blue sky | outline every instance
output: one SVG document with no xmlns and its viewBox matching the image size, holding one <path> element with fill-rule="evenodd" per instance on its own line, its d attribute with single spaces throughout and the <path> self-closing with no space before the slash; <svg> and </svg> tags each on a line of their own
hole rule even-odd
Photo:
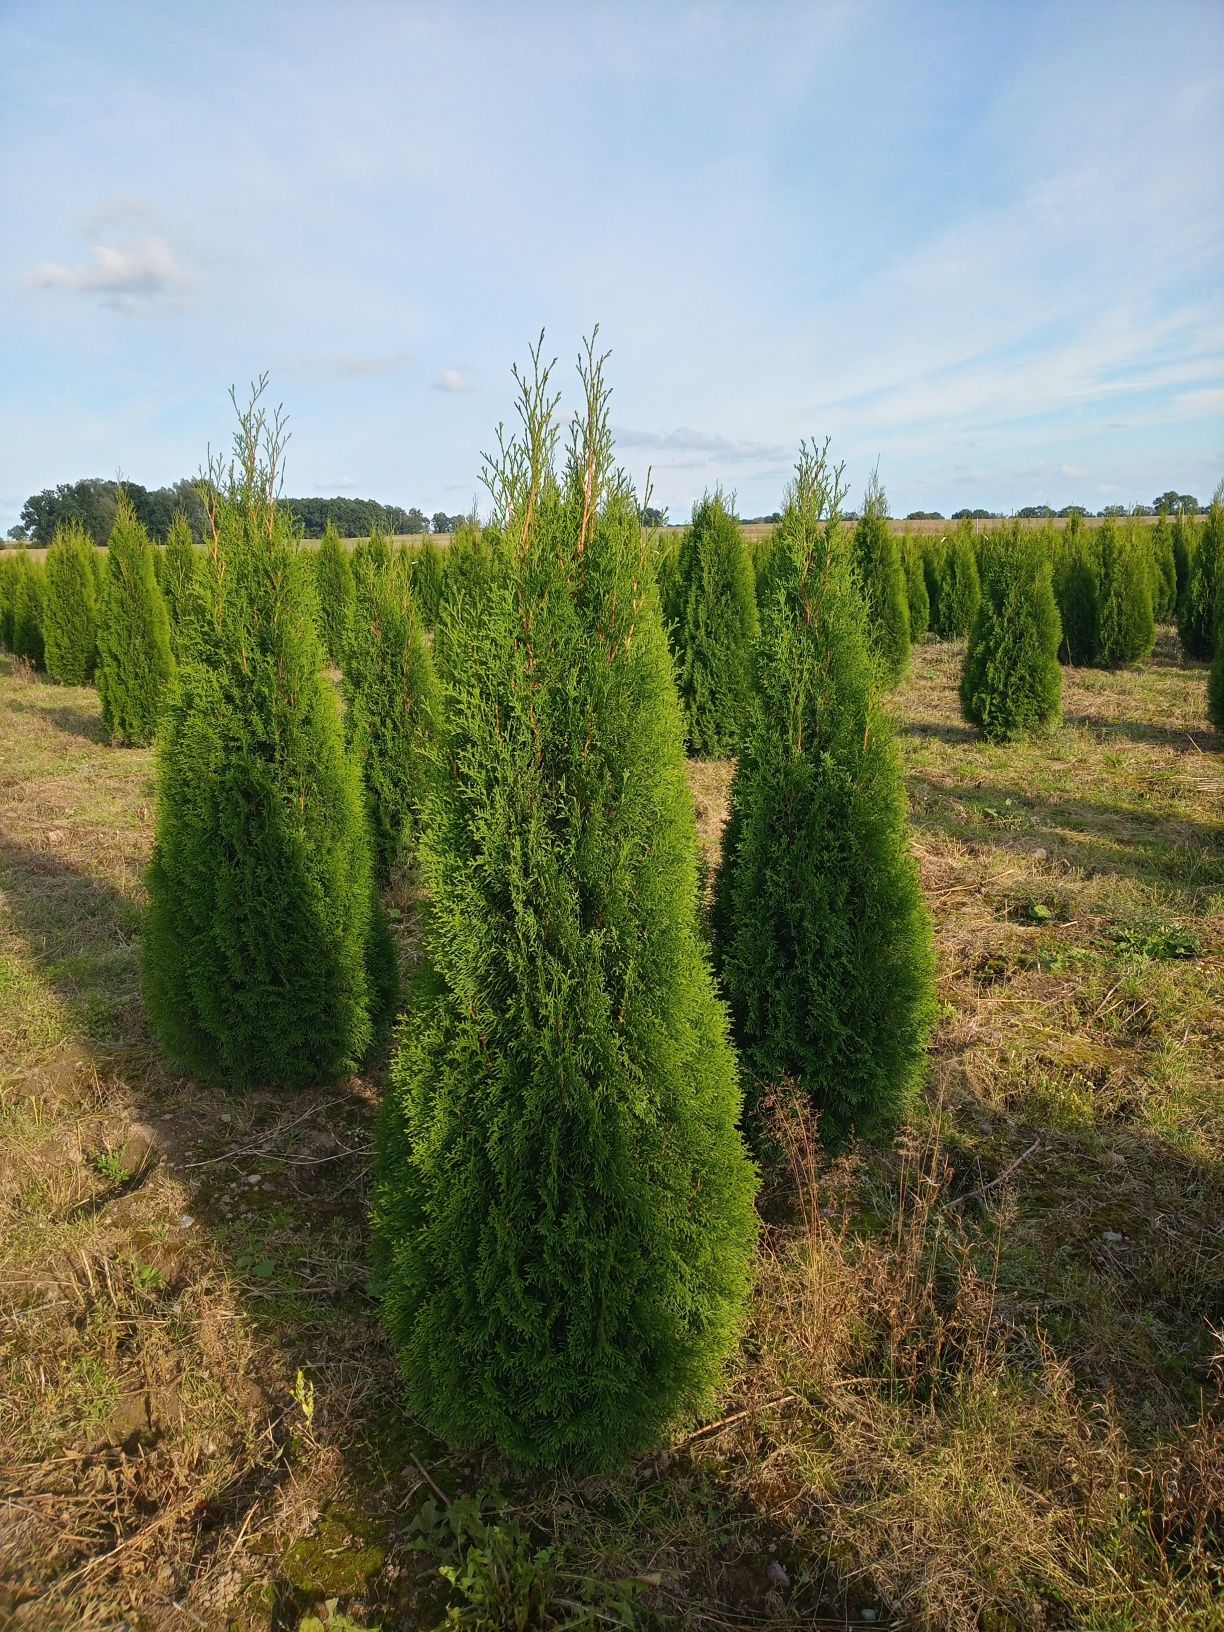
<svg viewBox="0 0 1224 1632">
<path fill-rule="evenodd" d="M 287 489 L 460 510 L 477 498 L 480 455 L 512 408 L 511 366 L 543 326 L 569 401 L 578 342 L 597 320 L 607 346 L 620 458 L 680 518 L 707 484 L 735 489 L 743 515 L 776 507 L 800 437 L 830 435 L 857 497 L 876 459 L 894 510 L 1146 501 L 1169 485 L 1207 497 L 1224 471 L 1224 7 L 1218 0 L 874 3 L 607 4 L 197 3 L 0 0 L 0 532 L 31 492 L 64 479 L 120 473 L 151 486 L 191 473 L 231 434 L 227 389 L 266 369 L 291 418 Z"/>
</svg>

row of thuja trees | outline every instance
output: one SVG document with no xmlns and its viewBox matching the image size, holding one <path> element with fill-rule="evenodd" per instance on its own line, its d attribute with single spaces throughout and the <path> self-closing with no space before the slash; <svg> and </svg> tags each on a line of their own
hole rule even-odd
<svg viewBox="0 0 1224 1632">
<path fill-rule="evenodd" d="M 142 965 L 149 1016 L 170 1059 L 195 1078 L 224 1087 L 332 1081 L 372 1057 L 396 1010 L 396 961 L 377 887 L 393 866 L 412 863 L 419 888 L 419 950 L 404 1003 L 378 1128 L 373 1229 L 378 1282 L 416 1415 L 455 1445 L 492 1445 L 517 1464 L 612 1465 L 708 1406 L 745 1317 L 756 1234 L 754 1148 L 767 1160 L 762 1101 L 783 1085 L 811 1097 L 830 1143 L 888 1134 L 919 1080 L 933 1008 L 931 929 L 908 848 L 900 759 L 880 693 L 850 537 L 837 523 L 841 479 L 820 450 L 803 449 L 763 586 L 744 578 L 757 643 L 740 678 L 739 762 L 709 944 L 702 918 L 697 836 L 686 770 L 686 727 L 656 581 L 655 544 L 613 456 L 601 359 L 589 347 L 580 367 L 587 405 L 563 450 L 546 367 L 520 379 L 523 429 L 487 470 L 494 524 L 448 552 L 427 640 L 416 594 L 422 564 L 374 540 L 347 556 L 304 550 L 276 499 L 284 432 L 255 396 L 240 418 L 233 463 L 208 482 L 210 538 L 176 573 L 141 574 L 147 600 L 168 602 L 172 667 L 157 722 L 157 803 Z"/>
<path fill-rule="evenodd" d="M 1224 512 L 1218 499 L 1203 519 L 1161 517 L 1155 526 L 1110 518 L 1098 527 L 1085 527 L 1077 516 L 1067 530 L 1022 528 L 1019 522 L 977 533 L 968 519 L 948 537 L 897 536 L 888 521 L 885 494 L 873 476 L 848 546 L 851 575 L 864 607 L 875 681 L 887 691 L 906 673 L 912 643 L 927 637 L 967 640 L 960 698 L 966 717 L 994 738 L 1049 729 L 1060 718 L 1061 664 L 1115 667 L 1140 661 L 1152 652 L 1158 623 L 1175 621 L 1186 657 L 1216 660 L 1209 686 L 1209 714 L 1224 731 L 1219 627 L 1224 611 Z M 785 530 L 748 544 L 721 491 L 697 504 L 689 529 L 661 544 L 658 573 L 692 753 L 730 756 L 740 751 L 753 714 L 759 611 L 770 595 L 773 575 L 785 557 Z"/>
<path fill-rule="evenodd" d="M 878 489 L 852 532 L 838 522 L 842 483 L 823 449 L 803 448 L 780 524 L 755 563 L 722 497 L 704 500 L 673 557 L 641 529 L 635 495 L 614 467 L 601 360 L 589 348 L 581 367 L 586 403 L 564 451 L 542 362 L 520 381 L 522 428 L 488 469 L 493 525 L 411 558 L 375 538 L 348 556 L 334 539 L 306 552 L 277 499 L 284 430 L 256 396 L 240 417 L 232 465 L 209 473 L 207 547 L 160 559 L 160 582 L 137 529 L 126 644 L 158 648 L 161 606 L 170 654 L 157 719 L 157 807 L 144 952 L 145 997 L 163 1047 L 184 1072 L 225 1087 L 334 1081 L 380 1048 L 397 1007 L 397 964 L 378 888 L 397 865 L 416 868 L 420 948 L 405 999 L 377 1134 L 373 1229 L 378 1282 L 416 1416 L 455 1445 L 492 1445 L 517 1464 L 611 1465 L 707 1406 L 743 1322 L 756 1230 L 752 1149 L 769 1160 L 764 1103 L 773 1090 L 807 1095 L 829 1142 L 888 1135 L 920 1080 L 934 1003 L 930 923 L 907 840 L 905 789 L 885 691 L 902 673 L 922 591 L 934 626 L 970 632 L 964 690 L 988 729 L 1034 727 L 1030 675 L 1056 676 L 1061 630 L 1047 545 L 1035 534 L 955 535 L 917 563 L 892 538 Z M 695 825 L 685 769 L 686 739 L 694 750 L 738 756 L 707 941 L 702 927 Z M 87 566 L 71 581 L 96 586 L 97 560 L 63 540 Z M 100 686 L 108 617 L 99 610 L 95 646 Z"/>
</svg>

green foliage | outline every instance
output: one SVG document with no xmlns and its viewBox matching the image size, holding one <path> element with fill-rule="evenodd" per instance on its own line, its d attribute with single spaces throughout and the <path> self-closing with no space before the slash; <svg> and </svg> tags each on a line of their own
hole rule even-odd
<svg viewBox="0 0 1224 1632">
<path fill-rule="evenodd" d="M 1103 666 L 1113 667 L 1138 661 L 1150 654 L 1156 638 L 1151 596 L 1151 573 L 1144 548 L 1132 529 L 1121 530 L 1113 518 L 1107 518 L 1098 530 L 1097 553 L 1100 566 L 1097 659 Z"/>
<path fill-rule="evenodd" d="M 1039 536 L 1017 524 L 982 539 L 981 600 L 966 652 L 960 687 L 962 710 L 991 740 L 1010 740 L 1025 733 L 1040 734 L 1055 726 L 1061 715 L 1061 676 L 1058 659 L 1061 631 L 1047 554 Z"/>
<path fill-rule="evenodd" d="M 37 671 L 45 667 L 43 624 L 45 592 L 45 567 L 41 561 L 35 561 L 24 548 L 16 552 L 12 589 L 12 625 L 11 648 L 15 656 L 27 660 Z"/>
<path fill-rule="evenodd" d="M 919 643 L 926 637 L 931 625 L 931 608 L 926 576 L 924 555 L 917 540 L 907 534 L 902 543 L 902 558 L 905 575 L 909 618 L 910 638 L 913 643 Z"/>
<path fill-rule="evenodd" d="M 1208 680 L 1208 716 L 1217 731 L 1224 737 L 1224 591 L 1220 597 L 1220 613 L 1217 623 L 1217 637 L 1216 650 Z"/>
<path fill-rule="evenodd" d="M 885 494 L 874 473 L 868 485 L 861 518 L 853 531 L 852 571 L 866 608 L 869 646 L 881 684 L 886 688 L 895 687 L 903 677 L 909 658 L 911 637 L 906 576 L 896 538 L 888 521 Z"/>
<path fill-rule="evenodd" d="M 355 589 L 353 571 L 348 552 L 334 526 L 329 521 L 314 556 L 315 584 L 318 622 L 324 650 L 328 662 L 335 666 L 342 666 L 351 630 Z"/>
<path fill-rule="evenodd" d="M 752 644 L 758 628 L 754 572 L 741 530 L 719 489 L 697 502 L 680 546 L 672 606 L 674 625 L 671 632 L 677 683 L 685 714 L 690 752 L 705 759 L 735 754 L 747 727 L 752 705 Z"/>
<path fill-rule="evenodd" d="M 518 1521 L 500 1513 L 497 1502 L 480 1496 L 457 1498 L 441 1511 L 433 1501 L 424 1504 L 414 1524 L 413 1546 L 437 1558 L 439 1575 L 448 1585 L 450 1601 L 444 1619 L 433 1632 L 465 1627 L 470 1632 L 529 1632 L 596 1632 L 609 1626 L 632 1630 L 638 1623 L 635 1617 L 636 1592 L 632 1583 L 610 1583 L 567 1569 L 563 1553 L 554 1546 L 537 1546 Z"/>
<path fill-rule="evenodd" d="M 1177 571 L 1172 538 L 1172 529 L 1167 516 L 1162 514 L 1153 527 L 1149 529 L 1153 610 L 1155 622 L 1165 624 L 1175 617 L 1178 597 Z"/>
<path fill-rule="evenodd" d="M 421 819 L 419 863 L 425 894 L 421 960 L 378 1129 L 374 1226 L 385 1319 L 400 1358 L 413 1414 L 452 1445 L 492 1445 L 514 1463 L 612 1467 L 712 1401 L 725 1357 L 742 1325 L 755 1233 L 753 1174 L 736 1128 L 739 1106 L 734 1057 L 698 933 L 696 836 L 677 702 L 635 497 L 612 469 L 602 362 L 587 348 L 585 414 L 574 422 L 565 472 L 555 475 L 556 403 L 536 349 L 534 376 L 521 380 L 524 432 L 486 473 L 503 542 L 471 597 L 445 602 L 435 640 L 442 724 Z"/>
<path fill-rule="evenodd" d="M 88 684 L 93 679 L 97 655 L 97 625 L 98 615 L 93 544 L 79 524 L 69 524 L 58 530 L 45 559 L 46 583 L 44 614 L 45 663 L 49 678 L 64 684 L 79 686 Z"/>
<path fill-rule="evenodd" d="M 412 560 L 411 589 L 422 620 L 427 628 L 433 628 L 437 619 L 445 577 L 445 559 L 443 550 L 436 544 L 431 536 L 427 536 Z"/>
<path fill-rule="evenodd" d="M 950 537 L 940 541 L 943 546 L 938 556 L 939 578 L 937 592 L 932 598 L 932 614 L 934 631 L 940 639 L 955 639 L 967 635 L 972 628 L 981 593 L 972 520 L 965 518 Z"/>
<path fill-rule="evenodd" d="M 1046 537 L 1052 560 L 1052 582 L 1061 625 L 1060 660 L 1075 666 L 1087 666 L 1098 662 L 1100 633 L 1100 557 L 1093 534 L 1075 517 L 1069 527 L 1061 532 L 1053 530 Z"/>
<path fill-rule="evenodd" d="M 1197 526 L 1192 517 L 1180 512 L 1175 514 L 1170 530 L 1170 542 L 1173 553 L 1177 588 L 1175 610 L 1175 616 L 1179 616 L 1189 577 L 1190 561 L 1197 542 Z"/>
<path fill-rule="evenodd" d="M 170 621 L 172 641 L 177 653 L 180 643 L 180 630 L 191 614 L 198 592 L 198 577 L 203 564 L 185 513 L 180 511 L 173 518 L 164 550 L 161 586 Z"/>
<path fill-rule="evenodd" d="M 347 706 L 346 727 L 351 750 L 360 768 L 370 829 L 375 880 L 385 885 L 397 860 L 412 845 L 416 810 L 422 790 L 425 769 L 423 753 L 436 700 L 432 664 L 411 598 L 405 571 L 382 566 L 373 554 L 354 563 L 355 593 L 353 620 L 343 678 Z"/>
<path fill-rule="evenodd" d="M 121 494 L 107 554 L 106 572 L 98 611 L 97 678 L 103 728 L 113 742 L 126 746 L 145 746 L 153 740 L 174 676 L 168 614 L 154 576 L 153 547 L 145 530 Z"/>
<path fill-rule="evenodd" d="M 1186 657 L 1208 661 L 1214 656 L 1217 636 L 1217 604 L 1224 582 L 1224 506 L 1218 498 L 1212 505 L 1199 534 L 1189 562 L 1185 588 L 1178 612 L 1179 637 Z"/>
<path fill-rule="evenodd" d="M 757 652 L 760 705 L 734 777 L 713 915 L 717 958 L 755 1105 L 771 1089 L 794 1083 L 819 1112 L 822 1137 L 836 1147 L 852 1136 L 884 1137 L 894 1128 L 923 1075 L 925 1045 L 934 1014 L 932 931 L 908 843 L 906 796 L 893 729 L 877 698 L 862 604 L 853 583 L 850 545 L 837 520 L 841 471 L 829 472 L 825 454 L 803 447 L 780 527 Z"/>
<path fill-rule="evenodd" d="M 451 535 L 451 541 L 445 553 L 445 568 L 440 606 L 445 605 L 453 615 L 462 616 L 462 608 L 482 593 L 493 572 L 495 556 L 502 542 L 498 529 L 494 527 L 482 529 L 474 522 L 466 518 L 456 518 L 458 523 Z"/>
<path fill-rule="evenodd" d="M 16 552 L 0 552 L 0 650 L 8 651 L 12 649 L 13 639 L 13 607 L 18 569 Z"/>
<path fill-rule="evenodd" d="M 144 953 L 144 985 L 150 1017 L 165 1050 L 178 1065 L 207 1081 L 228 1086 L 273 1083 L 292 1087 L 336 1079 L 353 1069 L 371 1048 L 394 994 L 394 950 L 374 893 L 359 776 L 344 744 L 338 697 L 324 670 L 309 558 L 275 499 L 283 431 L 259 406 L 262 381 L 235 434 L 237 465 L 216 474 L 215 540 L 202 565 L 199 609 L 159 744 L 155 830 Z"/>
</svg>

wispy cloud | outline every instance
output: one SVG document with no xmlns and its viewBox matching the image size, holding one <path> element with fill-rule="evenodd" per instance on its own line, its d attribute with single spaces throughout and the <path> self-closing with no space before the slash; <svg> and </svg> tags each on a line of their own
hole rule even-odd
<svg viewBox="0 0 1224 1632">
<path fill-rule="evenodd" d="M 106 235 L 113 235 L 116 229 L 127 229 L 138 223 L 147 223 L 156 216 L 155 208 L 148 200 L 132 195 L 119 194 L 106 199 L 87 217 L 84 228 L 85 234 L 90 240 Z"/>
<path fill-rule="evenodd" d="M 654 431 L 614 427 L 611 434 L 619 448 L 705 456 L 689 462 L 695 466 L 713 459 L 726 463 L 741 463 L 777 460 L 786 456 L 788 450 L 784 445 L 732 438 L 704 432 L 687 427 L 679 427 L 669 431 Z"/>
<path fill-rule="evenodd" d="M 384 353 L 338 353 L 296 358 L 282 362 L 279 366 L 289 372 L 298 374 L 350 379 L 398 375 L 410 366 L 413 358 L 408 351 L 398 350 Z"/>
<path fill-rule="evenodd" d="M 467 370 L 452 367 L 443 369 L 438 379 L 435 383 L 435 389 L 448 394 L 460 394 L 470 392 L 473 388 Z"/>
<path fill-rule="evenodd" d="M 42 262 L 29 272 L 26 282 L 31 289 L 99 297 L 103 303 L 118 311 L 133 312 L 186 291 L 191 281 L 164 239 L 152 238 L 143 243 L 123 248 L 98 244 L 87 261 L 74 268 L 55 262 Z"/>
</svg>

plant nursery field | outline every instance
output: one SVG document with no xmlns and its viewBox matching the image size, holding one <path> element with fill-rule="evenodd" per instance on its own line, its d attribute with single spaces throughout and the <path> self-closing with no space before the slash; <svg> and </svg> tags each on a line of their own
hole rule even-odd
<svg viewBox="0 0 1224 1632">
<path fill-rule="evenodd" d="M 414 1422 L 368 1282 L 366 1221 L 377 1072 L 325 1090 L 226 1097 L 170 1075 L 144 1015 L 139 954 L 153 799 L 151 751 L 105 745 L 96 691 L 48 684 L 0 657 L 0 1624 L 30 1631 L 187 1628 L 621 1627 L 1027 1629 L 1151 1632 L 1224 1628 L 1224 755 L 1204 717 L 1205 665 L 1185 662 L 1165 629 L 1150 662 L 1119 672 L 1066 669 L 1063 724 L 1047 742 L 992 747 L 961 721 L 956 695 L 963 645 L 921 645 L 896 696 L 915 847 L 936 928 L 940 1009 L 924 1100 L 893 1146 L 829 1159 L 785 1102 L 774 1121 L 790 1175 L 768 1185 L 751 1323 L 715 1417 L 612 1477 L 511 1476 L 497 1460 L 450 1454 Z M 731 766 L 692 762 L 691 779 L 707 862 L 716 859 Z M 414 958 L 413 890 L 403 879 L 390 892 L 401 960 Z"/>
</svg>

